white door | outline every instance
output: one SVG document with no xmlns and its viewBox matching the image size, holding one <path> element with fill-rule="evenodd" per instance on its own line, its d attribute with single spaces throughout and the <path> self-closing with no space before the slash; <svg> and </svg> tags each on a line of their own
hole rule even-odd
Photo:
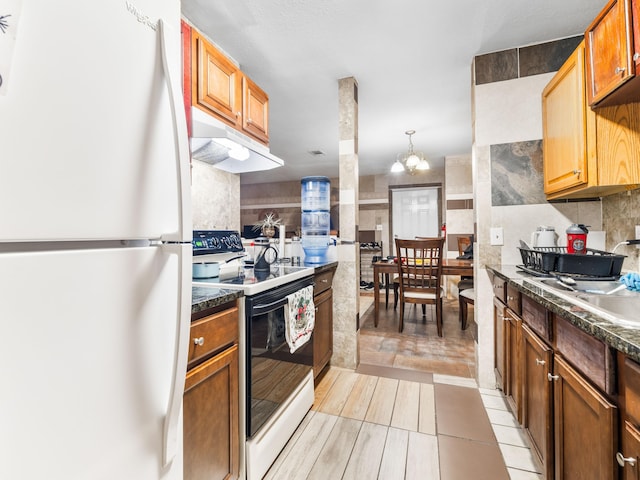
<svg viewBox="0 0 640 480">
<path fill-rule="evenodd" d="M 434 237 L 440 236 L 438 196 L 439 187 L 418 187 L 414 188 L 392 189 L 392 216 L 393 220 L 392 230 L 393 238 L 412 239 L 417 236 Z M 391 250 L 395 256 L 395 239 Z"/>
<path fill-rule="evenodd" d="M 184 262 L 180 254 L 168 253 L 162 246 L 116 249 L 0 254 L 0 377 L 2 384 L 0 419 L 0 478 L 31 480 L 111 480 L 115 479 L 162 480 L 182 478 L 181 452 L 169 468 L 163 469 L 163 432 L 173 381 L 174 360 L 176 355 L 177 317 L 182 307 L 178 296 Z M 182 428 L 180 424 L 176 441 L 180 453 Z M 188 256 L 185 268 L 191 268 Z M 186 253 L 190 246 L 182 247 Z"/>
<path fill-rule="evenodd" d="M 176 163 L 176 144 L 168 90 L 163 68 L 158 20 L 162 18 L 169 26 L 170 69 L 180 83 L 180 2 L 176 0 L 87 1 L 83 0 L 30 0 L 22 3 L 6 96 L 0 96 L 0 241 L 24 241 L 158 238 L 179 228 L 179 194 Z"/>
</svg>

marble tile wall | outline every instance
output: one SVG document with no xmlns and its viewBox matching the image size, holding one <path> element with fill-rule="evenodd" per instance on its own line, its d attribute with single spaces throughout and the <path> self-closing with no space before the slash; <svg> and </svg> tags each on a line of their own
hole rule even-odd
<svg viewBox="0 0 640 480">
<path fill-rule="evenodd" d="M 626 240 L 635 238 L 635 226 L 640 224 L 640 189 L 602 198 L 603 210 L 603 228 L 608 234 L 606 241 L 607 249 L 610 252 L 618 243 Z M 627 256 L 623 264 L 623 270 L 640 272 L 640 250 L 633 246 L 622 246 L 617 249 L 615 253 Z"/>
<path fill-rule="evenodd" d="M 475 60 L 475 84 L 477 85 L 515 79 L 528 76 L 542 74 L 557 71 L 581 41 L 583 35 L 572 37 L 524 47 L 510 49 L 477 56 Z"/>
<path fill-rule="evenodd" d="M 240 230 L 240 177 L 236 175 L 218 169 L 208 164 L 198 161 L 192 161 L 192 213 L 194 229 L 225 229 Z"/>
<path fill-rule="evenodd" d="M 359 247 L 357 241 L 359 222 L 359 211 L 358 206 L 359 192 L 358 153 L 358 86 L 355 78 L 349 77 L 338 80 L 339 116 L 339 177 L 340 199 L 339 207 L 340 217 L 339 226 L 341 243 L 338 247 L 339 264 L 334 277 L 334 352 L 330 364 L 345 368 L 355 368 L 358 364 L 358 328 L 357 324 L 359 315 Z"/>
<path fill-rule="evenodd" d="M 520 205 L 545 203 L 546 199 L 543 189 L 542 140 L 532 140 L 534 141 L 516 142 L 504 144 L 491 145 L 491 178 L 492 206 Z"/>
<path fill-rule="evenodd" d="M 580 39 L 575 37 L 570 39 L 513 49 L 475 57 L 473 65 L 472 98 L 473 154 L 473 180 L 475 192 L 475 218 L 477 233 L 475 257 L 476 275 L 476 303 L 474 314 L 478 329 L 478 341 L 477 356 L 479 385 L 491 388 L 496 384 L 493 369 L 493 327 L 492 286 L 483 266 L 489 264 L 522 264 L 518 247 L 520 239 L 530 242 L 531 232 L 539 225 L 553 225 L 559 234 L 559 246 L 566 243 L 564 232 L 570 223 L 586 223 L 599 230 L 603 228 L 603 203 L 599 201 L 548 203 L 542 194 L 541 157 L 542 119 L 541 92 Z M 503 227 L 504 245 L 490 245 L 490 227 Z"/>
</svg>

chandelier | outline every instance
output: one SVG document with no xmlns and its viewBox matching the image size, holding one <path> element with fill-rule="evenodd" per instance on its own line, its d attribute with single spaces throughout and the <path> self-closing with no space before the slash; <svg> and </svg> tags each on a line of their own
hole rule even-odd
<svg viewBox="0 0 640 480">
<path fill-rule="evenodd" d="M 419 171 L 429 170 L 430 166 L 424 154 L 419 151 L 414 151 L 413 145 L 411 137 L 416 132 L 413 130 L 408 130 L 404 133 L 409 136 L 409 150 L 405 153 L 399 153 L 396 160 L 391 168 L 391 173 L 398 173 L 406 171 L 412 175 Z"/>
</svg>

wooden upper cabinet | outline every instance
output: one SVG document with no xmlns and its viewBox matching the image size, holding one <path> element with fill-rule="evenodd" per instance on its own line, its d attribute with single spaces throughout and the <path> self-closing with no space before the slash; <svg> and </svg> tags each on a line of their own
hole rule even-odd
<svg viewBox="0 0 640 480">
<path fill-rule="evenodd" d="M 237 130 L 248 135 L 268 146 L 268 125 L 269 103 L 268 96 L 263 90 L 240 70 L 238 66 L 227 57 L 194 29 L 192 29 L 192 62 L 191 66 L 192 74 L 192 104 L 208 113 L 213 115 Z"/>
<path fill-rule="evenodd" d="M 241 73 L 238 67 L 228 59 L 194 30 L 192 34 L 193 56 L 193 62 L 192 70 L 197 73 L 192 77 L 195 84 L 193 88 L 193 103 L 209 113 L 213 113 L 232 126 L 237 127 L 238 120 L 241 115 Z"/>
<path fill-rule="evenodd" d="M 244 75 L 242 79 L 242 129 L 247 133 L 260 140 L 264 143 L 268 143 L 269 132 L 268 129 L 268 123 L 269 103 L 267 94 L 254 83 L 251 79 Z"/>
<path fill-rule="evenodd" d="M 584 54 L 584 43 L 582 42 L 571 55 L 544 89 L 542 94 L 544 179 L 544 189 L 546 196 L 574 187 L 586 186 L 596 181 L 597 174 L 590 175 L 591 171 L 596 171 L 595 147 L 590 143 L 594 140 L 593 129 L 593 114 L 585 105 Z"/>
<path fill-rule="evenodd" d="M 553 77 L 542 93 L 544 191 L 548 200 L 566 198 L 586 198 L 608 195 L 637 187 L 640 182 L 640 166 L 637 159 L 640 151 L 640 102 L 605 106 L 594 111 L 587 106 L 585 87 L 584 60 L 585 46 L 582 42 Z"/>
<path fill-rule="evenodd" d="M 638 50 L 634 45 L 634 28 L 638 29 L 638 8 L 640 4 L 639 0 L 610 0 L 604 8 L 587 29 L 585 33 L 587 68 L 588 102 L 591 107 L 617 104 L 640 100 L 640 81 L 636 81 L 636 63 L 639 59 L 637 55 Z M 636 35 L 635 43 L 640 42 Z"/>
</svg>

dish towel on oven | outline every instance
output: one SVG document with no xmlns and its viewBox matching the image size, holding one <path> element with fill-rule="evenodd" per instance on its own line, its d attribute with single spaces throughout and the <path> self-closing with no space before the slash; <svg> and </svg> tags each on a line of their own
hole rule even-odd
<svg viewBox="0 0 640 480">
<path fill-rule="evenodd" d="M 315 323 L 315 308 L 313 300 L 313 286 L 307 286 L 287 296 L 288 306 L 285 310 L 285 334 L 287 342 L 290 348 L 290 353 L 294 352 L 308 341 L 313 331 Z"/>
</svg>

